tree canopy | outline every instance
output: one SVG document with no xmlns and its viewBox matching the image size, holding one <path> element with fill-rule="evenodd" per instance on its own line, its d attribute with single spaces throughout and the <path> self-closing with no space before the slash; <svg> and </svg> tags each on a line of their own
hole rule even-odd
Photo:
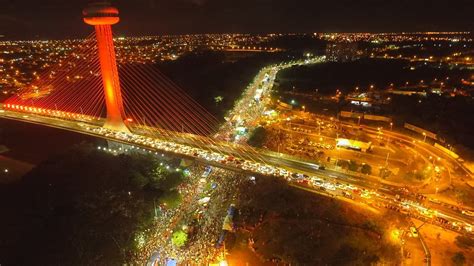
<svg viewBox="0 0 474 266">
<path fill-rule="evenodd" d="M 187 233 L 181 230 L 177 230 L 179 231 L 174 232 L 172 236 L 172 241 L 173 245 L 179 248 L 183 247 L 186 244 L 187 240 Z"/>
<path fill-rule="evenodd" d="M 263 145 L 267 135 L 267 132 L 265 128 L 261 127 L 257 127 L 251 134 L 247 142 L 248 142 L 249 145 L 256 147 L 261 148 Z"/>
<path fill-rule="evenodd" d="M 124 154 L 116 156 L 98 150 L 89 145 L 80 145 L 39 165 L 28 174 L 18 186 L 18 193 L 12 201 L 21 212 L 14 214 L 20 222 L 16 244 L 6 258 L 17 264 L 56 265 L 62 264 L 79 265 L 119 265 L 132 260 L 138 247 L 137 235 L 143 236 L 142 232 L 151 227 L 154 215 L 155 202 L 159 202 L 162 196 L 169 193 L 183 180 L 180 173 L 166 170 L 154 156 L 139 154 Z"/>
</svg>

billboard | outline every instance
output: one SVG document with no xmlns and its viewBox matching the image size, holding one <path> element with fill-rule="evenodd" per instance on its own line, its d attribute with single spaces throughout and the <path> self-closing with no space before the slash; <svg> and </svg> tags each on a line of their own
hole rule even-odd
<svg viewBox="0 0 474 266">
<path fill-rule="evenodd" d="M 393 120 L 389 117 L 373 115 L 364 115 L 364 119 L 368 120 L 377 121 L 381 121 L 390 123 Z"/>
<path fill-rule="evenodd" d="M 405 122 L 404 127 L 415 132 L 419 133 L 428 137 L 436 140 L 437 139 L 437 135 L 435 133 L 431 132 L 419 127 L 412 125 L 408 123 L 406 123 Z"/>
<path fill-rule="evenodd" d="M 356 118 L 356 119 L 360 117 L 362 118 L 364 115 L 363 113 L 349 112 L 345 111 L 341 111 L 340 114 L 341 117 L 352 118 Z"/>
</svg>

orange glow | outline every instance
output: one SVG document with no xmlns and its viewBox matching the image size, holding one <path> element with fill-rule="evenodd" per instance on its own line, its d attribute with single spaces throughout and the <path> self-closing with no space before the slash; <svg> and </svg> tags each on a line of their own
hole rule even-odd
<svg viewBox="0 0 474 266">
<path fill-rule="evenodd" d="M 119 13 L 118 9 L 105 2 L 90 4 L 83 12 L 84 18 L 84 22 L 95 27 L 98 51 L 101 70 L 107 113 L 107 118 L 104 127 L 109 129 L 126 132 L 130 132 L 124 123 L 125 115 L 117 67 L 111 25 L 115 24 L 119 22 Z"/>
<path fill-rule="evenodd" d="M 105 99 L 107 110 L 107 118 L 104 127 L 115 130 L 129 132 L 128 128 L 124 125 L 124 119 L 125 115 L 124 111 L 119 79 L 116 62 L 114 45 L 113 42 L 111 26 L 109 25 L 96 25 L 95 27 L 97 40 L 100 63 L 104 89 Z"/>
<path fill-rule="evenodd" d="M 115 24 L 119 22 L 119 12 L 117 8 L 111 6 L 104 2 L 105 3 L 97 3 L 89 5 L 86 9 L 83 10 L 84 22 L 87 24 L 95 26 L 100 25 L 111 25 Z"/>
<path fill-rule="evenodd" d="M 84 22 L 90 25 L 95 25 L 93 26 L 102 25 L 111 25 L 115 24 L 119 22 L 119 18 L 117 17 L 113 17 L 97 18 L 94 17 L 90 18 L 84 18 Z"/>
</svg>

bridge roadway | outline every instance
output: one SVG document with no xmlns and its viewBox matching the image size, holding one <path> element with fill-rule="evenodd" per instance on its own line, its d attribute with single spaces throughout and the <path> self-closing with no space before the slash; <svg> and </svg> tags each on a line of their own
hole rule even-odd
<svg viewBox="0 0 474 266">
<path fill-rule="evenodd" d="M 203 142 L 205 138 L 187 134 L 182 134 L 172 139 L 162 139 L 152 136 L 153 143 L 147 143 L 150 137 L 133 134 L 124 139 L 124 133 L 114 133 L 101 128 L 102 121 L 98 120 L 94 122 L 81 122 L 18 112 L 0 109 L 0 118 L 24 122 L 61 129 L 121 143 L 133 147 L 179 156 L 234 171 L 249 174 L 270 174 L 292 180 L 291 173 L 300 174 L 299 181 L 304 180 L 306 184 L 311 183 L 311 178 L 318 178 L 332 184 L 340 184 L 353 185 L 363 190 L 379 192 L 373 197 L 378 197 L 378 201 L 383 202 L 397 204 L 402 186 L 395 184 L 384 184 L 361 175 L 356 175 L 329 170 L 321 170 L 318 165 L 308 161 L 296 160 L 280 154 L 261 150 L 257 152 L 241 145 L 230 143 Z M 415 196 L 402 195 L 403 199 L 410 200 L 413 208 L 429 208 L 438 212 L 437 216 L 442 217 L 451 222 L 472 225 L 474 219 L 463 214 L 452 206 L 430 202 L 424 203 L 424 207 L 417 205 Z M 241 159 L 242 152 L 247 153 L 258 153 L 259 157 L 253 162 Z M 154 143 L 176 143 L 174 144 L 161 146 Z M 228 156 L 237 158 L 229 162 Z M 462 233 L 471 233 L 467 230 L 461 230 Z M 150 129 L 139 129 L 138 130 L 145 132 Z M 217 153 L 226 154 L 219 157 Z"/>
</svg>

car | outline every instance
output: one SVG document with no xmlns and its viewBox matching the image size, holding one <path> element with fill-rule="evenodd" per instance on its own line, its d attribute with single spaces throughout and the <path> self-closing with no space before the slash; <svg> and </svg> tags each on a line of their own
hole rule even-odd
<svg viewBox="0 0 474 266">
<path fill-rule="evenodd" d="M 466 223 L 464 227 L 464 229 L 468 232 L 472 232 L 473 228 L 472 229 L 472 225 Z"/>
<path fill-rule="evenodd" d="M 474 216 L 474 212 L 472 211 L 467 210 L 463 210 L 462 213 L 463 214 L 469 216 Z"/>
<path fill-rule="evenodd" d="M 428 198 L 428 202 L 429 200 L 430 202 L 440 204 L 441 202 L 437 199 L 432 198 Z"/>
<path fill-rule="evenodd" d="M 323 186 L 328 190 L 330 190 L 335 191 L 336 189 L 335 185 L 330 183 L 324 183 Z"/>
<path fill-rule="evenodd" d="M 410 227 L 410 232 L 412 237 L 417 238 L 418 236 L 418 232 L 416 228 L 414 227 Z"/>
<path fill-rule="evenodd" d="M 342 192 L 344 193 L 342 193 L 344 197 L 351 199 L 354 199 L 353 195 L 351 193 L 344 191 Z"/>
<path fill-rule="evenodd" d="M 446 219 L 441 217 L 436 217 L 436 221 L 439 223 L 443 224 L 447 224 L 450 222 Z"/>
<path fill-rule="evenodd" d="M 296 173 L 292 173 L 291 176 L 291 178 L 295 179 L 299 179 L 303 177 L 298 176 L 300 175 Z"/>
</svg>

